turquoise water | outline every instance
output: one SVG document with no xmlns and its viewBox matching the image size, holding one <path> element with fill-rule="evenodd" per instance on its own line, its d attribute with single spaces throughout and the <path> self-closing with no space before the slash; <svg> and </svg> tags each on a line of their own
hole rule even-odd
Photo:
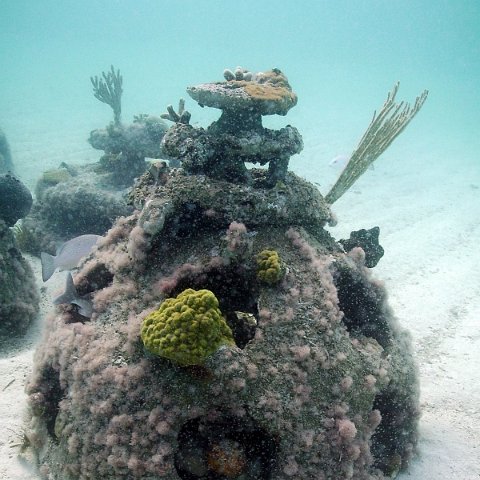
<svg viewBox="0 0 480 480">
<path fill-rule="evenodd" d="M 90 79 L 113 65 L 122 71 L 124 83 L 122 120 L 128 124 L 135 113 L 159 114 L 185 96 L 193 124 L 208 125 L 220 112 L 201 108 L 184 93 L 187 86 L 222 79 L 223 70 L 241 65 L 255 72 L 277 67 L 285 72 L 300 101 L 285 117 L 266 118 L 263 124 L 277 128 L 289 123 L 297 127 L 304 137 L 305 150 L 291 160 L 291 168 L 319 185 L 323 194 L 340 173 L 328 165 L 332 157 L 352 152 L 368 124 L 375 109 L 379 108 L 397 79 L 401 83 L 398 99 L 411 102 L 426 88 L 430 96 L 420 113 L 367 174 L 334 206 L 341 221 L 334 234 L 338 239 L 355 229 L 380 225 L 386 254 L 375 273 L 387 281 L 392 303 L 402 324 L 413 331 L 427 403 L 440 405 L 455 398 L 460 388 L 452 383 L 429 383 L 429 379 L 445 376 L 422 364 L 423 341 L 430 335 L 428 324 L 447 324 L 447 308 L 461 307 L 467 323 L 477 322 L 480 286 L 474 251 L 478 246 L 480 207 L 480 1 L 476 0 L 432 0 L 232 1 L 208 0 L 186 1 L 0 0 L 0 125 L 9 140 L 17 172 L 31 189 L 41 172 L 62 162 L 81 163 L 97 161 L 101 154 L 86 143 L 90 131 L 111 122 L 111 109 L 94 98 Z M 441 477 L 442 458 L 423 451 L 423 458 L 433 458 L 430 468 L 414 472 L 413 480 Z M 476 409 L 479 401 L 478 381 L 469 381 L 464 368 L 459 378 L 467 378 L 464 404 Z M 461 365 L 465 354 L 459 344 L 452 344 L 452 359 Z M 432 426 L 440 410 L 427 410 L 423 421 Z M 427 438 L 427 445 L 435 444 L 436 435 L 426 428 L 420 432 Z M 455 480 L 469 479 L 473 469 L 469 465 Z M 418 296 L 430 303 L 428 312 L 418 306 Z M 466 412 L 457 424 L 468 425 L 471 414 Z M 454 290 L 457 304 L 443 305 Z M 457 268 L 468 256 L 471 268 Z"/>
<path fill-rule="evenodd" d="M 109 108 L 93 99 L 89 77 L 107 69 L 111 63 L 122 70 L 124 78 L 123 119 L 128 122 L 138 112 L 158 113 L 185 94 L 186 85 L 221 79 L 223 69 L 241 65 L 255 71 L 278 67 L 286 73 L 299 98 L 298 106 L 285 118 L 270 119 L 270 124 L 292 123 L 303 133 L 306 147 L 304 153 L 305 165 L 313 165 L 321 171 L 329 160 L 341 151 L 351 151 L 368 124 L 373 110 L 379 107 L 395 81 L 402 81 L 398 98 L 411 101 L 425 88 L 430 89 L 430 97 L 422 112 L 398 141 L 406 150 L 406 156 L 424 152 L 440 152 L 452 162 L 478 162 L 480 113 L 478 81 L 480 77 L 480 3 L 476 1 L 413 0 L 375 1 L 219 1 L 50 1 L 2 0 L 0 21 L 0 123 L 10 141 L 18 164 L 29 158 L 28 167 L 33 167 L 32 162 L 50 164 L 66 154 L 95 160 L 95 154 L 84 141 L 91 129 L 102 126 L 111 119 Z M 42 158 L 30 158 L 28 141 L 35 141 L 37 133 L 53 146 L 47 155 L 41 147 Z M 218 112 L 200 109 L 193 101 L 186 101 L 195 122 L 207 124 Z M 302 158 L 298 157 L 293 163 L 301 168 Z"/>
</svg>

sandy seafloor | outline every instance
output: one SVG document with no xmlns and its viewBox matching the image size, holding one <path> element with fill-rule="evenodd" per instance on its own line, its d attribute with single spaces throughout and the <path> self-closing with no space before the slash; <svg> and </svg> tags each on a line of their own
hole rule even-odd
<svg viewBox="0 0 480 480">
<path fill-rule="evenodd" d="M 420 374 L 422 415 L 420 426 L 419 456 L 401 479 L 418 480 L 442 479 L 459 480 L 480 480 L 480 332 L 479 323 L 480 301 L 480 256 L 477 251 L 480 238 L 480 168 L 476 157 L 439 144 L 441 135 L 432 140 L 415 134 L 417 126 L 427 131 L 421 112 L 397 141 L 347 194 L 333 206 L 339 222 L 331 231 L 336 238 L 346 238 L 351 230 L 381 226 L 381 243 L 387 252 L 375 269 L 375 276 L 384 280 L 389 293 L 390 302 L 401 324 L 411 331 Z M 17 456 L 22 429 L 22 418 L 25 408 L 24 385 L 31 370 L 35 345 L 40 337 L 44 315 L 52 308 L 51 299 L 63 286 L 64 274 L 58 274 L 42 285 L 38 258 L 28 257 L 36 273 L 38 285 L 42 288 L 42 312 L 26 337 L 12 342 L 7 351 L 0 352 L 0 480 L 34 479 L 38 477 Z M 41 171 L 56 166 L 62 161 L 73 163 L 95 161 L 101 155 L 87 145 L 88 131 L 105 123 L 101 118 L 84 118 L 79 110 L 64 124 L 57 127 L 25 117 L 21 110 L 16 117 L 13 109 L 4 128 L 10 143 L 17 170 L 30 189 Z M 339 172 L 328 166 L 328 161 L 336 154 L 350 152 L 368 124 L 370 112 L 367 111 L 347 136 L 337 139 L 334 132 L 342 127 L 324 123 L 297 125 L 304 136 L 306 150 L 291 161 L 291 167 L 297 173 L 318 184 L 324 194 Z M 302 120 L 295 116 L 287 119 L 294 125 Z M 383 92 L 378 92 L 378 104 L 384 99 Z M 345 137 L 354 143 L 345 144 Z"/>
</svg>

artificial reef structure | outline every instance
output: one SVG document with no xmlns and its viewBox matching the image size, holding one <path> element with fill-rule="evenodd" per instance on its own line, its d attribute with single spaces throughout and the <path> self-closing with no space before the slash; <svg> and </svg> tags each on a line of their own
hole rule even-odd
<svg viewBox="0 0 480 480">
<path fill-rule="evenodd" d="M 253 74 L 238 68 L 237 76 L 223 82 L 202 84 L 187 88 L 188 94 L 202 106 L 218 108 L 222 111 L 221 117 L 205 130 L 191 126 L 180 117 L 174 126 L 168 131 L 163 140 L 164 151 L 170 156 L 181 159 L 182 168 L 189 174 L 204 174 L 212 178 L 226 179 L 235 182 L 249 182 L 249 173 L 245 164 L 248 163 L 264 165 L 268 163 L 267 184 L 273 187 L 277 181 L 282 181 L 287 173 L 289 157 L 302 151 L 303 145 L 301 136 L 296 128 L 289 125 L 279 130 L 273 130 L 262 127 L 262 116 L 275 114 L 284 115 L 297 103 L 297 96 L 292 90 L 285 75 L 279 69 Z"/>
<path fill-rule="evenodd" d="M 386 290 L 365 265 L 366 245 L 375 245 L 371 258 L 379 259 L 378 232 L 355 236 L 348 252 L 324 227 L 334 221 L 330 205 L 316 187 L 288 170 L 288 158 L 301 150 L 302 138 L 293 126 L 274 131 L 262 127 L 262 115 L 286 114 L 297 98 L 280 69 L 256 74 L 241 68 L 223 73 L 226 80 L 188 88 L 187 93 L 202 105 L 222 109 L 221 118 L 206 129 L 189 125 L 190 114 L 167 109 L 174 124 L 165 134 L 161 144 L 169 157 L 177 157 L 182 167 L 145 171 L 128 194 L 135 211 L 131 215 L 119 218 L 73 277 L 77 291 L 94 302 L 92 318 L 83 317 L 74 305 L 61 305 L 48 319 L 44 337 L 36 353 L 34 370 L 27 387 L 31 418 L 25 435 L 43 478 L 52 480 L 109 479 L 181 480 L 273 479 L 328 480 L 393 478 L 409 462 L 415 450 L 419 412 L 417 372 L 412 358 L 410 336 L 396 321 L 388 305 Z M 269 166 L 262 169 L 245 167 L 246 162 Z"/>
<path fill-rule="evenodd" d="M 111 107 L 114 119 L 105 128 L 91 130 L 88 141 L 92 147 L 104 152 L 97 162 L 85 165 L 73 165 L 62 161 L 57 168 L 45 171 L 38 180 L 35 189 L 35 200 L 31 213 L 23 221 L 17 236 L 19 245 L 23 251 L 37 255 L 42 251 L 54 254 L 56 244 L 83 234 L 104 234 L 112 225 L 116 218 L 130 214 L 133 210 L 125 201 L 126 194 L 133 184 L 135 179 L 145 172 L 150 165 L 145 158 L 159 159 L 164 157 L 161 147 L 161 141 L 168 127 L 167 123 L 161 118 L 153 115 L 141 114 L 134 116 L 133 122 L 126 124 L 121 121 L 121 102 L 123 91 L 123 78 L 119 70 L 115 70 L 112 65 L 111 70 L 91 78 L 95 98 Z"/>
<path fill-rule="evenodd" d="M 113 224 L 117 217 L 130 214 L 132 209 L 125 201 L 125 192 L 104 183 L 103 177 L 95 171 L 99 163 L 87 165 L 75 166 L 63 162 L 56 168 L 45 171 L 37 181 L 35 191 L 35 197 L 31 211 L 18 226 L 16 233 L 17 243 L 22 252 L 28 253 L 39 256 L 42 251 L 55 254 L 57 245 L 77 236 L 85 234 L 104 234 Z"/>
</svg>

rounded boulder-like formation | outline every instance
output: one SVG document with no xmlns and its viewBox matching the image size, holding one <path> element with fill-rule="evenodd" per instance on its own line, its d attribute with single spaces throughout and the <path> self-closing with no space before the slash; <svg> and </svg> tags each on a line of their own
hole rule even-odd
<svg viewBox="0 0 480 480">
<path fill-rule="evenodd" d="M 60 306 L 56 316 L 49 319 L 28 386 L 31 421 L 26 433 L 47 480 L 193 480 L 233 477 L 244 480 L 387 479 L 407 465 L 416 444 L 418 412 L 418 385 L 408 334 L 398 325 L 388 305 L 384 288 L 365 267 L 363 251 L 357 248 L 347 254 L 322 227 L 329 217 L 328 207 L 312 185 L 290 174 L 279 188 L 248 187 L 181 173 L 160 185 L 141 183 L 133 194 L 136 204 L 145 210 L 118 220 L 74 278 L 79 294 L 92 296 L 94 312 L 90 320 L 80 319 L 66 306 Z M 221 314 L 231 329 L 235 344 L 224 342 L 199 365 L 183 366 L 147 351 L 141 337 L 143 322 L 163 304 L 183 314 L 187 309 L 170 301 L 188 289 L 213 291 Z M 258 279 L 258 255 L 266 250 L 277 252 L 284 275 L 274 283 Z M 181 351 L 183 343 L 174 341 L 194 329 L 194 318 L 185 317 L 183 325 L 165 333 L 171 348 Z"/>
<path fill-rule="evenodd" d="M 0 174 L 10 172 L 14 170 L 12 160 L 10 148 L 4 132 L 0 128 Z"/>
<path fill-rule="evenodd" d="M 132 124 L 119 126 L 111 125 L 104 129 L 98 129 L 94 130 L 90 133 L 89 142 L 93 148 L 104 151 L 107 153 L 118 153 L 123 152 L 132 156 L 142 157 L 160 158 L 162 155 L 160 147 L 160 143 L 168 127 L 162 119 L 153 116 L 143 115 L 137 121 Z"/>
<path fill-rule="evenodd" d="M 57 169 L 45 172 L 38 181 L 36 187 L 36 199 L 29 215 L 23 219 L 17 235 L 18 244 L 22 252 L 39 255 L 41 251 L 55 254 L 57 245 L 77 236 L 87 234 L 103 235 L 112 225 L 117 217 L 131 213 L 131 207 L 126 204 L 122 194 L 103 182 L 105 176 L 95 173 L 96 164 L 76 167 L 64 164 Z"/>
<path fill-rule="evenodd" d="M 8 172 L 7 174 L 0 175 L 0 220 L 3 220 L 8 226 L 12 226 L 20 219 L 26 216 L 29 212 L 32 206 L 33 201 L 31 193 L 27 188 L 18 178 Z"/>
<path fill-rule="evenodd" d="M 25 333 L 28 327 L 39 311 L 39 296 L 33 273 L 30 266 L 22 256 L 16 244 L 12 230 L 0 218 L 0 345 L 9 342 L 13 336 L 21 335 Z"/>
</svg>

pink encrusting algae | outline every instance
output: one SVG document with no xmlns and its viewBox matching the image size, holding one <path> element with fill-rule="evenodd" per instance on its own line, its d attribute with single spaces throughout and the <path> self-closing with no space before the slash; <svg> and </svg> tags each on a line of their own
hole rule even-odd
<svg viewBox="0 0 480 480">
<path fill-rule="evenodd" d="M 277 68 L 263 75 L 262 98 L 249 99 L 244 121 L 258 129 L 260 145 L 238 140 L 237 135 L 250 135 L 232 128 L 230 107 L 241 108 L 245 100 L 230 93 L 251 79 L 206 89 L 209 101 L 225 109 L 220 120 L 208 133 L 178 120 L 164 136 L 170 155 L 182 153 L 182 169 L 164 167 L 160 183 L 148 171 L 139 178 L 129 196 L 138 211 L 118 219 L 73 277 L 80 294 L 90 296 L 94 305 L 91 318 L 82 317 L 69 306 L 61 305 L 48 320 L 28 386 L 30 418 L 26 432 L 45 480 L 125 479 L 170 480 L 221 478 L 230 472 L 243 480 L 345 480 L 381 480 L 407 466 L 417 441 L 418 389 L 409 336 L 397 323 L 387 303 L 385 289 L 365 266 L 361 250 L 345 252 L 323 227 L 333 218 L 328 205 L 315 187 L 287 170 L 288 156 L 279 158 L 280 152 L 297 152 L 302 141 L 297 130 L 269 131 L 261 126 L 261 116 L 293 95 L 287 81 L 279 94 L 271 79 L 287 79 Z M 210 149 L 233 142 L 234 154 L 210 158 Z M 264 164 L 273 161 L 268 170 L 242 168 L 249 158 Z M 209 351 L 191 362 L 178 362 L 190 352 Z M 265 259 L 271 271 L 259 276 L 259 259 Z M 218 341 L 214 334 L 220 328 L 229 341 Z M 238 153 L 246 145 L 255 152 Z"/>
</svg>

